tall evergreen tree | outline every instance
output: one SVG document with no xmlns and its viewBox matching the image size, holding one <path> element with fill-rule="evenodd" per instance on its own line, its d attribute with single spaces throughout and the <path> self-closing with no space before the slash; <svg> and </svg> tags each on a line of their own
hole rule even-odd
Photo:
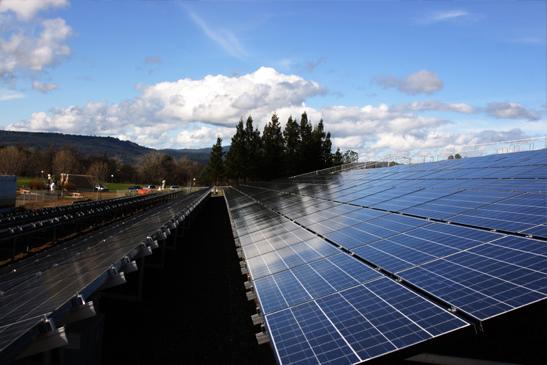
<svg viewBox="0 0 547 365">
<path fill-rule="evenodd" d="M 327 132 L 324 140 L 322 144 L 322 159 L 324 168 L 327 168 L 333 166 L 333 160 L 332 145 L 331 136 L 330 132 Z"/>
<path fill-rule="evenodd" d="M 218 185 L 224 174 L 224 167 L 222 145 L 222 139 L 219 137 L 217 137 L 217 141 L 212 147 L 208 164 L 206 170 L 213 184 Z"/>
<path fill-rule="evenodd" d="M 297 174 L 298 169 L 300 161 L 298 155 L 300 148 L 301 139 L 300 132 L 300 127 L 298 123 L 290 116 L 285 126 L 283 133 L 284 138 L 285 142 L 285 171 L 289 176 Z"/>
<path fill-rule="evenodd" d="M 281 176 L 285 173 L 283 166 L 284 154 L 284 140 L 278 116 L 274 113 L 269 123 L 265 125 L 262 137 L 263 155 L 263 159 L 261 172 L 261 176 L 267 179 L 270 179 Z"/>
<path fill-rule="evenodd" d="M 310 170 L 316 170 L 321 169 L 327 167 L 326 165 L 327 159 L 325 155 L 324 147 L 324 143 L 326 139 L 326 133 L 325 135 L 323 120 L 321 119 L 317 125 L 313 128 L 312 135 L 312 143 L 310 147 L 309 166 Z"/>
<path fill-rule="evenodd" d="M 246 150 L 246 145 L 245 130 L 243 120 L 241 118 L 236 127 L 236 133 L 232 136 L 230 148 L 226 156 L 225 165 L 227 176 L 238 181 L 246 176 L 245 156 L 247 155 Z"/>
<path fill-rule="evenodd" d="M 306 172 L 313 170 L 312 164 L 314 165 L 313 139 L 312 134 L 313 131 L 311 123 L 308 120 L 307 114 L 308 113 L 304 112 L 301 117 L 300 122 L 300 137 L 301 139 L 299 147 L 298 156 L 298 173 Z"/>
<path fill-rule="evenodd" d="M 256 130 L 253 126 L 253 120 L 250 115 L 247 119 L 244 132 L 245 148 L 244 160 L 246 172 L 244 176 L 246 178 L 255 179 L 260 176 L 260 165 L 262 158 L 262 141 L 260 137 L 260 132 L 257 127 Z"/>
<path fill-rule="evenodd" d="M 340 148 L 337 148 L 335 153 L 334 154 L 332 158 L 333 160 L 333 165 L 341 165 L 343 162 L 343 155 L 340 150 Z"/>
</svg>

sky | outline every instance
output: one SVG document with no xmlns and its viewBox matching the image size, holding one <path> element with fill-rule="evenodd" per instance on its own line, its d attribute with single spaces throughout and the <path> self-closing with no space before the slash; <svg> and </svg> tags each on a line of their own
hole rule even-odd
<svg viewBox="0 0 547 365">
<path fill-rule="evenodd" d="M 305 111 L 314 124 L 322 118 L 336 148 L 357 150 L 362 158 L 392 155 L 415 156 L 460 148 L 465 145 L 547 136 L 547 1 L 274 1 L 0 0 L 0 128 L 10 130 L 55 132 L 115 137 L 155 148 L 194 148 L 211 146 L 219 135 L 228 145 L 238 120 L 251 114 L 260 130 L 275 111 L 284 123 L 290 115 L 298 117 Z"/>
</svg>

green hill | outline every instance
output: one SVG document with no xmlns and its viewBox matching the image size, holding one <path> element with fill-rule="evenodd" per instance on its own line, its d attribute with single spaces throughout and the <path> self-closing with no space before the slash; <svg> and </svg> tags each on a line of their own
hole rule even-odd
<svg viewBox="0 0 547 365">
<path fill-rule="evenodd" d="M 30 132 L 20 132 L 0 130 L 0 146 L 6 146 L 13 145 L 28 148 L 44 149 L 49 147 L 58 148 L 66 146 L 73 148 L 83 154 L 89 156 L 102 156 L 117 157 L 128 163 L 134 162 L 141 156 L 154 150 L 154 149 L 142 146 L 130 141 L 123 141 L 119 139 L 110 137 L 87 136 L 56 133 Z M 167 154 L 175 158 L 186 156 L 188 159 L 202 163 L 206 163 L 209 157 L 210 148 L 201 148 L 199 149 L 165 149 L 157 151 Z"/>
</svg>

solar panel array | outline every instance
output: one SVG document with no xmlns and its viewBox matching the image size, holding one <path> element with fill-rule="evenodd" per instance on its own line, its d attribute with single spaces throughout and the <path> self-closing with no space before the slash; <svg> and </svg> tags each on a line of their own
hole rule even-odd
<svg viewBox="0 0 547 365">
<path fill-rule="evenodd" d="M 547 149 L 414 165 L 402 165 L 385 168 L 352 170 L 336 173 L 312 174 L 291 180 L 241 186 L 225 191 L 235 235 L 242 249 L 273 344 L 280 363 L 357 363 L 389 353 L 545 299 L 547 294 Z"/>
<path fill-rule="evenodd" d="M 0 363 L 6 362 L 16 355 L 15 347 L 19 347 L 19 341 L 28 342 L 24 335 L 32 333 L 44 318 L 57 317 L 70 309 L 71 300 L 80 294 L 85 300 L 109 279 L 110 273 L 124 272 L 126 263 L 138 257 L 146 247 L 153 248 L 153 243 L 165 239 L 173 229 L 187 217 L 209 192 L 202 190 L 175 199 L 171 201 L 83 236 L 58 245 L 6 267 L 0 268 Z"/>
</svg>

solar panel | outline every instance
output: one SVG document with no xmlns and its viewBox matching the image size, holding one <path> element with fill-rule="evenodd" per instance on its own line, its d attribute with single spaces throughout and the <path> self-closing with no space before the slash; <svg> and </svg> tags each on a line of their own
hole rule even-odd
<svg viewBox="0 0 547 365">
<path fill-rule="evenodd" d="M 80 294 L 86 299 L 106 282 L 110 275 L 124 270 L 122 258 L 126 256 L 131 259 L 139 253 L 141 245 L 159 238 L 165 231 L 175 218 L 183 220 L 208 193 L 202 190 L 173 200 L 83 236 L 59 244 L 32 256 L 0 269 L 0 362 L 4 362 L 7 349 L 22 336 L 30 331 L 44 318 L 50 317 L 67 306 L 75 296 Z"/>
<path fill-rule="evenodd" d="M 248 217 L 249 209 L 235 218 L 235 236 L 243 236 L 242 246 L 257 295 L 280 363 L 333 362 L 352 363 L 374 358 L 463 327 L 470 323 L 478 323 L 547 298 L 547 150 L 540 150 L 432 163 L 372 169 L 360 169 L 327 174 L 310 174 L 292 180 L 244 185 L 230 190 L 226 197 L 231 212 L 237 212 L 237 201 L 253 202 L 255 209 L 276 213 L 258 213 L 279 225 L 293 224 L 290 233 L 305 232 L 306 240 L 289 240 L 281 233 L 258 241 L 244 233 L 252 229 L 267 232 L 277 226 Z"/>
<path fill-rule="evenodd" d="M 314 239 L 288 243 L 284 246 L 276 247 L 270 244 L 271 251 L 250 257 L 246 260 L 256 293 L 279 359 L 283 363 L 317 362 L 326 363 L 335 362 L 352 363 L 375 357 L 469 325 L 444 309 L 421 297 L 315 235 Z M 379 214 L 360 215 L 375 221 L 379 230 L 387 226 L 401 230 L 413 228 L 414 218 L 396 217 L 380 220 Z M 232 216 L 236 228 L 254 224 L 247 215 Z M 387 301 L 394 302 L 386 309 L 383 318 L 371 313 L 376 306 Z M 246 239 L 249 233 L 239 237 L 246 256 L 246 247 L 268 242 L 264 237 L 254 244 Z M 237 212 L 230 203 L 236 194 L 232 192 L 226 195 L 231 211 Z M 359 328 L 368 337 L 362 337 L 352 332 L 352 328 Z M 297 229 L 290 233 L 309 231 L 291 222 Z M 335 310 L 344 304 L 346 312 Z M 364 331 L 363 326 L 370 327 Z M 257 237 L 265 236 L 253 234 Z"/>
</svg>

